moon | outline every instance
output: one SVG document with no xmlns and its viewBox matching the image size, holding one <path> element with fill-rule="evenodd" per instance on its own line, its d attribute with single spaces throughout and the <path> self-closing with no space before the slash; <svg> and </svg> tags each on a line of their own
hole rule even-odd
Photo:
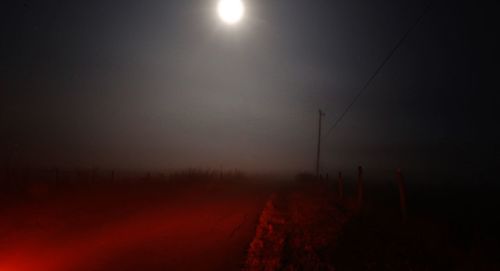
<svg viewBox="0 0 500 271">
<path fill-rule="evenodd" d="M 242 1 L 240 0 L 219 0 L 217 8 L 218 14 L 221 20 L 227 24 L 231 24 L 230 25 L 238 23 L 243 17 L 245 12 L 245 7 Z"/>
</svg>

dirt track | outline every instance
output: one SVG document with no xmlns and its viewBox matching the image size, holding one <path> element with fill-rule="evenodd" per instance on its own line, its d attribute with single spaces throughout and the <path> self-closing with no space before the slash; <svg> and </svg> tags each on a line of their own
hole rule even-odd
<svg viewBox="0 0 500 271">
<path fill-rule="evenodd" d="M 24 202 L 9 205 L 0 211 L 0 271 L 21 271 L 138 270 L 239 270 L 243 266 L 248 246 L 254 235 L 257 220 L 267 196 L 262 190 L 238 188 L 210 190 L 194 185 L 164 196 L 159 191 L 107 190 L 65 191 L 63 196 L 59 192 L 37 195 Z"/>
</svg>

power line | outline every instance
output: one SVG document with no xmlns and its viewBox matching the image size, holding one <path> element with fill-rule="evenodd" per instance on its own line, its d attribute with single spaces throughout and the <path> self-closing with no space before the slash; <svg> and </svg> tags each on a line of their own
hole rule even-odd
<svg viewBox="0 0 500 271">
<path fill-rule="evenodd" d="M 398 42 L 389 53 L 365 84 L 357 94 L 352 101 L 346 108 L 340 116 L 334 123 L 330 129 L 328 129 L 325 135 L 326 136 L 339 124 L 348 112 L 358 99 L 365 91 L 393 55 L 406 39 L 409 35 L 420 22 L 422 19 L 430 9 L 432 5 L 433 1 L 430 1 L 424 9 L 421 15 L 417 19 L 409 28 L 404 34 Z"/>
</svg>

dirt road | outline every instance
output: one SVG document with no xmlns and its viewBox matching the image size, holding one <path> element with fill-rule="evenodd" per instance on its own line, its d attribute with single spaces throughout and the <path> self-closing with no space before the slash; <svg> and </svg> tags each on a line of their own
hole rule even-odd
<svg viewBox="0 0 500 271">
<path fill-rule="evenodd" d="M 244 263 L 246 250 L 254 235 L 257 220 L 268 194 L 260 190 L 244 189 L 208 190 L 194 186 L 163 197 L 156 191 L 120 191 L 116 190 L 66 192 L 63 196 L 52 193 L 4 208 L 0 212 L 0 271 L 20 271 L 141 270 L 239 270 Z"/>
</svg>

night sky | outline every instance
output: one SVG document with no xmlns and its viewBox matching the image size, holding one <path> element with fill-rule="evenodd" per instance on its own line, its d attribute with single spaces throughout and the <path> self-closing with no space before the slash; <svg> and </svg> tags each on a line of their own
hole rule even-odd
<svg viewBox="0 0 500 271">
<path fill-rule="evenodd" d="M 430 9 L 336 128 L 326 133 L 402 36 L 422 13 L 428 1 L 357 1 L 246 0 L 246 15 L 238 25 L 224 25 L 216 15 L 216 1 L 3 1 L 0 5 L 1 34 L 0 53 L 0 151 L 4 165 L 24 167 L 39 166 L 123 168 L 127 169 L 236 168 L 249 171 L 290 172 L 314 169 L 318 111 L 320 107 L 325 113 L 321 169 L 325 172 L 360 165 L 370 168 L 391 169 L 398 167 L 417 171 L 434 170 L 488 172 L 499 166 L 498 89 L 498 62 L 492 58 L 497 47 L 498 30 L 495 26 L 494 1 L 434 1 Z"/>
</svg>

